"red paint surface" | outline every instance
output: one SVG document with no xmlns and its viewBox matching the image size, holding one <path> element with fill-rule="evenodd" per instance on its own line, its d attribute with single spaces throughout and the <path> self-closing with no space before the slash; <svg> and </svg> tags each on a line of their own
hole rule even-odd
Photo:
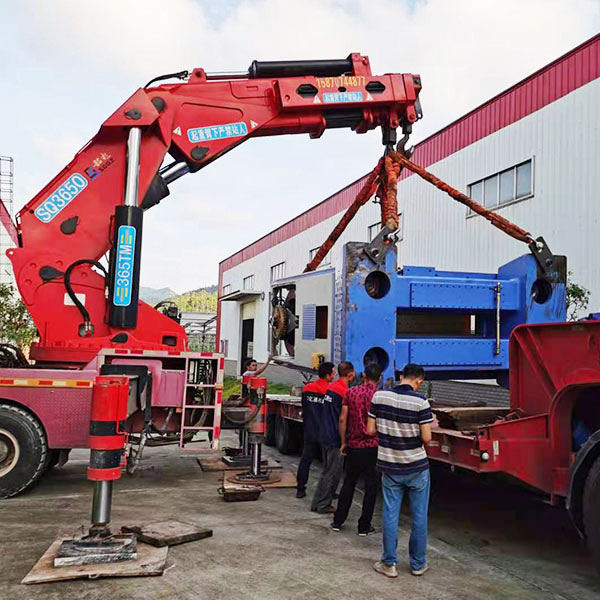
<svg viewBox="0 0 600 600">
<path fill-rule="evenodd" d="M 433 427 L 434 444 L 426 447 L 430 458 L 479 472 L 504 472 L 548 494 L 564 497 L 568 494 L 569 477 L 574 455 L 572 445 L 572 416 L 576 401 L 590 393 L 594 399 L 600 385 L 600 364 L 598 360 L 600 321 L 586 321 L 575 323 L 553 323 L 537 325 L 523 325 L 515 328 L 510 341 L 510 395 L 511 417 L 477 429 L 478 435 Z M 488 453 L 489 461 L 482 461 L 479 454 L 484 451 Z M 565 361 L 565 352 L 571 360 Z"/>
<path fill-rule="evenodd" d="M 19 245 L 18 244 L 18 237 L 16 228 L 6 207 L 4 203 L 0 199 L 0 221 L 8 233 L 15 246 Z"/>
</svg>

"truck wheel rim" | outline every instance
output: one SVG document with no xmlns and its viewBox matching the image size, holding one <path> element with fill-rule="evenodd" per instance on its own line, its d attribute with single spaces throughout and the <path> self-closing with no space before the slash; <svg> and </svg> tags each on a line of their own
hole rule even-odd
<svg viewBox="0 0 600 600">
<path fill-rule="evenodd" d="M 0 428 L 0 478 L 5 476 L 14 469 L 19 459 L 20 453 L 20 447 L 18 442 L 14 435 L 6 430 Z"/>
</svg>

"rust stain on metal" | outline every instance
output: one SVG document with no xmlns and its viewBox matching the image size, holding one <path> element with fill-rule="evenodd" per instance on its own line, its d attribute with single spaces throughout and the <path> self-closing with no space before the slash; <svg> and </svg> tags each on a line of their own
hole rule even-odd
<svg viewBox="0 0 600 600">
<path fill-rule="evenodd" d="M 384 169 L 380 178 L 381 178 L 379 195 L 381 199 L 381 223 L 382 227 L 387 226 L 391 231 L 395 231 L 398 227 L 398 212 L 397 189 L 397 183 L 401 168 L 400 164 L 392 159 L 388 153 L 384 160 Z"/>
</svg>

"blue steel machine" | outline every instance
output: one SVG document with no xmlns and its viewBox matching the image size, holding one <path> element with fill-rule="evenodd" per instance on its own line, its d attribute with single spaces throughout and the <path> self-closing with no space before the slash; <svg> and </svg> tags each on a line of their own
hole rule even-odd
<svg viewBox="0 0 600 600">
<path fill-rule="evenodd" d="M 434 268 L 405 266 L 398 271 L 396 244 L 370 243 L 347 243 L 344 249 L 341 332 L 341 359 L 353 362 L 358 372 L 367 362 L 376 361 L 384 370 L 384 381 L 397 380 L 399 373 L 406 363 L 419 363 L 426 369 L 428 379 L 497 379 L 501 385 L 507 386 L 509 361 L 508 342 L 512 330 L 519 324 L 566 321 L 566 258 L 554 256 L 556 268 L 551 275 L 542 271 L 533 255 L 524 255 L 500 267 L 497 274 L 438 271 Z"/>
</svg>

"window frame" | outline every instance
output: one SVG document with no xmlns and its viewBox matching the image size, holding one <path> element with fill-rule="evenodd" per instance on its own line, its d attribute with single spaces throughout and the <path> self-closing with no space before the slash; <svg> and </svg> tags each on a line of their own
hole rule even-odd
<svg viewBox="0 0 600 600">
<path fill-rule="evenodd" d="M 270 267 L 270 282 L 272 283 L 279 280 L 284 279 L 286 276 L 286 272 L 285 274 L 286 268 L 286 261 L 282 261 Z M 274 270 L 279 267 L 282 267 L 280 276 L 276 278 L 274 278 Z"/>
<path fill-rule="evenodd" d="M 321 262 L 319 266 L 320 267 L 326 265 L 330 265 L 331 263 L 331 249 L 330 249 L 325 256 Z M 316 255 L 316 254 L 321 247 L 322 246 L 318 246 L 318 247 L 310 249 L 309 252 L 309 262 L 313 262 L 312 261 Z"/>
<path fill-rule="evenodd" d="M 229 295 L 227 294 L 231 293 L 231 284 L 225 284 L 222 286 L 222 290 L 221 295 L 224 296 Z"/>
<path fill-rule="evenodd" d="M 503 169 L 479 179 L 473 181 L 467 185 L 467 195 L 471 198 L 471 188 L 476 185 L 482 184 L 482 197 L 480 203 L 487 209 L 493 211 L 530 199 L 535 196 L 535 155 L 530 158 L 519 162 L 510 167 Z M 517 168 L 528 163 L 531 164 L 530 193 L 524 196 L 516 197 L 517 189 Z M 508 171 L 513 171 L 513 192 L 512 199 L 501 203 L 500 200 L 500 176 Z M 486 206 L 485 201 L 485 180 L 492 177 L 497 177 L 496 194 L 497 203 L 492 206 Z M 466 218 L 471 218 L 479 215 L 467 207 Z"/>
<path fill-rule="evenodd" d="M 255 274 L 251 274 L 243 278 L 242 283 L 242 290 L 248 291 L 249 290 L 254 290 L 255 278 Z M 248 281 L 252 282 L 250 286 L 247 286 L 246 283 Z"/>
</svg>

